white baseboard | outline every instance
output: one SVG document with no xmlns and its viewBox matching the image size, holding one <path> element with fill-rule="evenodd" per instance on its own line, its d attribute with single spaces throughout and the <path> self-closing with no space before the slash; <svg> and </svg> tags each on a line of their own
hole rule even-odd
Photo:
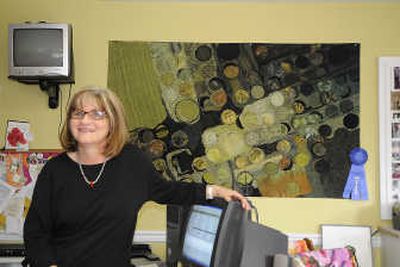
<svg viewBox="0 0 400 267">
<path fill-rule="evenodd" d="M 166 232 L 164 231 L 135 231 L 134 240 L 134 242 L 141 243 L 147 243 L 145 242 L 154 243 L 165 243 L 166 241 Z"/>
<path fill-rule="evenodd" d="M 136 231 L 135 234 L 134 238 L 134 242 L 143 243 L 165 243 L 166 241 L 166 232 L 164 231 Z M 289 241 L 289 243 L 306 238 L 310 239 L 316 247 L 317 246 L 321 246 L 321 235 L 319 234 L 294 233 L 293 233 L 288 233 Z M 380 236 L 375 234 L 372 238 L 372 247 L 375 248 L 380 248 L 381 244 Z"/>
<path fill-rule="evenodd" d="M 141 243 L 166 243 L 166 231 L 136 231 L 134 237 L 134 242 Z M 321 234 L 293 233 L 287 233 L 289 239 L 289 243 L 306 238 L 311 240 L 315 246 L 321 246 Z M 22 238 L 18 236 L 11 236 L 3 235 L 5 236 L 0 235 L 0 243 L 23 243 Z M 372 248 L 380 248 L 381 244 L 381 240 L 379 235 L 374 235 L 372 238 Z"/>
</svg>

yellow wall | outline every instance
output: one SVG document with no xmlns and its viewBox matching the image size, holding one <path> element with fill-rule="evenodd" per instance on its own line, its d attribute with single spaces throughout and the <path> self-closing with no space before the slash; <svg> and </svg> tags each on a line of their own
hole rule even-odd
<svg viewBox="0 0 400 267">
<path fill-rule="evenodd" d="M 4 134 L 7 119 L 25 119 L 31 122 L 34 139 L 31 148 L 58 148 L 57 130 L 59 122 L 60 111 L 47 109 L 47 97 L 37 86 L 20 84 L 7 79 L 7 23 L 45 20 L 51 22 L 67 22 L 73 24 L 74 44 L 75 74 L 76 83 L 73 87 L 73 92 L 82 86 L 90 84 L 105 86 L 107 82 L 107 52 L 109 40 L 183 41 L 226 42 L 224 41 L 292 43 L 335 42 L 361 42 L 361 74 L 360 88 L 361 116 L 360 120 L 361 132 L 361 144 L 369 152 L 369 160 L 366 166 L 370 200 L 358 202 L 354 201 L 329 199 L 286 199 L 258 198 L 254 200 L 258 208 L 262 222 L 289 233 L 318 233 L 320 224 L 359 224 L 376 226 L 385 223 L 379 220 L 379 177 L 377 61 L 379 56 L 400 55 L 400 4 L 347 4 L 243 3 L 214 3 L 210 1 L 191 3 L 161 1 L 157 3 L 153 1 L 64 0 L 0 0 L 0 146 L 4 146 Z M 159 207 L 147 209 L 140 216 L 139 228 L 149 230 L 165 230 L 164 208 Z M 67 98 L 68 86 L 62 86 L 64 105 Z M 153 215 L 157 219 L 148 219 Z"/>
</svg>

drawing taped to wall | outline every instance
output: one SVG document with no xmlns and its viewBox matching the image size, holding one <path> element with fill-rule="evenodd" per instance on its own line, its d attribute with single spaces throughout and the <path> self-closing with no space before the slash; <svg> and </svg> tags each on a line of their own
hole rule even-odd
<svg viewBox="0 0 400 267">
<path fill-rule="evenodd" d="M 232 187 L 247 195 L 278 197 L 341 197 L 350 165 L 348 153 L 359 144 L 359 45 L 354 43 L 340 44 L 275 44 L 253 43 L 178 43 L 156 42 L 131 42 L 111 41 L 109 45 L 109 62 L 108 85 L 120 95 L 128 112 L 128 120 L 131 130 L 131 141 L 139 145 L 151 155 L 156 169 L 168 179 L 220 184 Z"/>
<path fill-rule="evenodd" d="M 8 151 L 0 152 L 0 237 L 4 238 L 6 236 L 15 235 L 17 239 L 22 236 L 23 221 L 29 208 L 34 187 L 38 174 L 48 160 L 58 154 L 60 152 L 50 151 L 22 152 Z"/>
</svg>

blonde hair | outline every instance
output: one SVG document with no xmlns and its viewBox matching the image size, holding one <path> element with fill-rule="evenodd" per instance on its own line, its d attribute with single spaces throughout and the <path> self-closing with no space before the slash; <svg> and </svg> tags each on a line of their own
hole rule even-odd
<svg viewBox="0 0 400 267">
<path fill-rule="evenodd" d="M 77 151 L 78 147 L 78 144 L 71 133 L 70 127 L 71 113 L 77 109 L 81 108 L 85 99 L 95 100 L 99 107 L 106 112 L 110 127 L 106 142 L 106 146 L 103 153 L 107 157 L 111 158 L 119 154 L 126 143 L 128 139 L 128 132 L 123 105 L 117 96 L 110 90 L 102 88 L 92 87 L 86 87 L 76 93 L 73 97 L 67 111 L 67 116 L 62 128 L 62 130 L 59 136 L 60 142 L 63 149 L 69 152 Z"/>
</svg>

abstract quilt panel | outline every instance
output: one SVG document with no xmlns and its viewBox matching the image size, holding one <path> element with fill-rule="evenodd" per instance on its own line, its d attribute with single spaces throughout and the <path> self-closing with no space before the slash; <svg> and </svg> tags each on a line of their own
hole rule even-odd
<svg viewBox="0 0 400 267">
<path fill-rule="evenodd" d="M 290 197 L 322 197 L 341 198 L 350 166 L 348 153 L 359 144 L 359 44 L 352 43 L 324 44 L 219 43 L 135 42 L 111 41 L 109 47 L 109 61 L 108 86 L 120 95 L 128 112 L 128 121 L 131 131 L 131 140 L 149 153 L 157 170 L 167 179 L 202 182 L 209 184 L 220 184 L 234 188 L 249 196 Z"/>
</svg>

